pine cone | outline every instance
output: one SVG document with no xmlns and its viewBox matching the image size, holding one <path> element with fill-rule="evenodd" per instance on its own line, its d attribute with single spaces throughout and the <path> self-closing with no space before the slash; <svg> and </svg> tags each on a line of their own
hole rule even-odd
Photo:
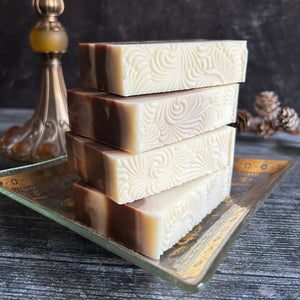
<svg viewBox="0 0 300 300">
<path fill-rule="evenodd" d="M 272 91 L 263 91 L 257 96 L 256 97 L 255 101 L 254 108 L 258 116 L 265 119 L 269 120 L 277 118 L 278 115 L 280 110 L 280 103 L 278 99 L 278 96 Z"/>
<path fill-rule="evenodd" d="M 279 126 L 284 129 L 288 131 L 295 130 L 297 127 L 299 123 L 299 117 L 297 113 L 293 108 L 287 107 L 283 107 L 280 111 L 278 116 Z"/>
<path fill-rule="evenodd" d="M 265 138 L 269 137 L 275 134 L 278 128 L 276 120 L 272 119 L 271 120 L 265 119 L 261 119 L 259 123 L 257 125 L 257 134 L 264 137 Z"/>
<path fill-rule="evenodd" d="M 247 110 L 239 109 L 238 108 L 236 124 L 237 131 L 238 133 L 247 132 L 251 131 L 254 120 L 252 116 Z"/>
</svg>

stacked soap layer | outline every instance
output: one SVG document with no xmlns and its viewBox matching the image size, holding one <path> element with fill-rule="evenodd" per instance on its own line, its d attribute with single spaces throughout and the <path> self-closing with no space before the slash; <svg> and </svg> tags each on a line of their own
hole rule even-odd
<svg viewBox="0 0 300 300">
<path fill-rule="evenodd" d="M 230 123 L 234 123 L 236 119 L 236 112 L 239 84 L 174 92 L 130 97 L 126 98 L 110 94 L 102 93 L 90 88 L 81 88 L 68 91 L 68 106 L 70 125 L 72 132 L 132 153 L 139 153 L 186 139 L 223 126 Z"/>
<path fill-rule="evenodd" d="M 147 196 L 152 195 L 171 188 L 200 177 L 216 172 L 225 167 L 233 165 L 233 159 L 235 139 L 235 128 L 225 126 L 210 132 L 179 142 L 138 154 L 133 154 L 118 150 L 83 137 L 70 133 L 66 133 L 66 139 L 70 170 L 75 173 L 91 185 L 119 204 L 128 203 Z"/>
<path fill-rule="evenodd" d="M 74 195 L 76 218 L 82 223 L 92 227 L 98 232 L 125 244 L 129 247 L 146 255 L 157 260 L 163 252 L 171 247 L 182 237 L 196 225 L 220 203 L 225 197 L 229 195 L 231 180 L 231 167 L 227 167 L 214 173 L 181 185 L 170 190 L 164 191 L 159 194 L 141 199 L 129 204 L 119 205 L 109 199 L 107 196 L 92 188 L 82 181 L 74 184 Z"/>
<path fill-rule="evenodd" d="M 193 40 L 181 42 L 169 41 L 165 42 L 131 43 L 79 44 L 80 66 L 81 84 L 94 88 L 119 95 L 126 96 L 173 91 L 180 90 L 236 83 L 245 81 L 245 77 L 247 60 L 247 52 L 246 41 L 214 41 Z"/>
</svg>

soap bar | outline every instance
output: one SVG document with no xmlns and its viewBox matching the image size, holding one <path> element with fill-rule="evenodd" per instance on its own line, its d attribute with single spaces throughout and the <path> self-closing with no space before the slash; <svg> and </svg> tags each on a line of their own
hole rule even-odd
<svg viewBox="0 0 300 300">
<path fill-rule="evenodd" d="M 132 153 L 139 153 L 179 141 L 223 126 L 230 123 L 234 123 L 236 119 L 236 112 L 239 84 L 174 92 L 130 97 L 126 98 L 110 94 L 102 93 L 90 88 L 81 88 L 68 91 L 68 110 L 71 130 L 75 133 Z"/>
<path fill-rule="evenodd" d="M 232 166 L 234 149 L 235 135 L 235 128 L 226 126 L 189 139 L 144 152 L 140 154 L 133 154 L 115 149 L 87 138 L 77 135 L 71 132 L 66 133 L 66 140 L 69 168 L 71 172 L 76 174 L 92 186 L 96 188 L 113 200 L 120 204 L 128 203 L 147 196 L 155 194 L 208 174 L 215 172 L 227 166 Z"/>
<path fill-rule="evenodd" d="M 155 195 L 141 199 L 129 204 L 119 205 L 112 201 L 105 195 L 94 189 L 88 185 L 83 181 L 74 184 L 74 193 L 75 213 L 77 220 L 84 224 L 93 228 L 100 233 L 126 245 L 131 248 L 141 253 L 154 259 L 159 259 L 160 255 L 166 250 L 170 248 L 183 237 L 208 214 L 223 200 L 230 194 L 231 174 L 231 168 L 228 167 L 215 173 L 208 175 Z"/>
<path fill-rule="evenodd" d="M 121 43 L 97 43 L 79 44 L 80 72 L 81 83 L 86 86 L 123 96 L 127 96 L 163 92 L 244 82 L 245 78 L 248 52 L 246 41 L 216 41 L 193 40 L 187 41 L 143 42 Z"/>
</svg>

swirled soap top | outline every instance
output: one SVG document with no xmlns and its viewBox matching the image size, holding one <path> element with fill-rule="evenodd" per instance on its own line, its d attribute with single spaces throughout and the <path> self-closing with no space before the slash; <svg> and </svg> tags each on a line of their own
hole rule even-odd
<svg viewBox="0 0 300 300">
<path fill-rule="evenodd" d="M 180 90 L 237 83 L 245 81 L 247 58 L 247 41 L 216 41 L 192 40 L 190 41 L 137 42 L 123 43 L 101 43 L 79 44 L 80 62 L 80 77 L 83 85 L 123 96 L 127 96 Z"/>
</svg>

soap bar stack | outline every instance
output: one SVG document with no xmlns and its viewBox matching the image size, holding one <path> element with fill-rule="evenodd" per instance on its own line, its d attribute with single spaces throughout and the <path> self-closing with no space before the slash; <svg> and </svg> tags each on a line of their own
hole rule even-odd
<svg viewBox="0 0 300 300">
<path fill-rule="evenodd" d="M 229 195 L 233 162 L 235 135 L 235 129 L 224 125 L 235 122 L 239 83 L 244 81 L 247 61 L 246 41 L 185 41 L 178 42 L 79 44 L 81 82 L 88 87 L 68 90 L 68 105 L 71 132 L 66 133 L 66 138 L 70 170 L 80 176 L 83 180 L 74 184 L 74 196 L 76 216 L 79 221 L 93 228 L 100 233 L 110 237 L 154 259 L 158 259 L 163 252 L 171 247 Z"/>
</svg>

